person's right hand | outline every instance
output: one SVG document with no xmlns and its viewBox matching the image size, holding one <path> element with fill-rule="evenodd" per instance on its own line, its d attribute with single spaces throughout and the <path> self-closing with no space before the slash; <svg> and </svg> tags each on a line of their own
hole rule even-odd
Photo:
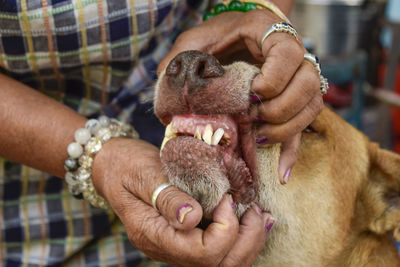
<svg viewBox="0 0 400 267">
<path fill-rule="evenodd" d="M 198 202 L 175 187 L 171 186 L 162 191 L 157 200 L 158 211 L 151 206 L 151 198 L 154 190 L 168 179 L 163 175 L 159 155 L 159 149 L 143 141 L 121 138 L 114 138 L 107 142 L 96 156 L 93 165 L 93 182 L 98 193 L 106 199 L 124 224 L 130 241 L 139 249 L 154 260 L 160 261 L 179 266 L 247 266 L 251 265 L 265 244 L 267 233 L 273 222 L 270 214 L 264 213 L 256 206 L 248 210 L 242 218 L 240 224 L 234 212 L 232 198 L 227 194 L 213 214 L 213 221 L 205 231 L 195 228 L 202 218 L 202 209 Z"/>
</svg>

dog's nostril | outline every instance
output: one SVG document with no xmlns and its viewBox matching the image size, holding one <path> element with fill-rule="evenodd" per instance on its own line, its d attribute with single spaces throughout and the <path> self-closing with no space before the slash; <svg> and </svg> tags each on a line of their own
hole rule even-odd
<svg viewBox="0 0 400 267">
<path fill-rule="evenodd" d="M 174 76 L 178 75 L 181 70 L 181 66 L 182 64 L 181 60 L 177 59 L 177 60 L 170 61 L 172 62 L 167 66 L 166 71 L 166 75 L 170 76 Z"/>
<path fill-rule="evenodd" d="M 208 77 L 204 77 L 205 69 L 206 62 L 202 61 L 201 60 L 198 64 L 197 69 L 197 76 L 202 78 L 206 78 Z"/>
<path fill-rule="evenodd" d="M 188 87 L 189 93 L 190 93 L 197 89 L 205 86 L 209 83 L 209 79 L 223 76 L 224 72 L 223 68 L 216 58 L 210 55 L 197 51 L 186 51 L 179 54 L 171 61 L 166 70 L 166 74 L 168 78 L 168 83 L 172 88 L 181 89 L 186 83 Z"/>
</svg>

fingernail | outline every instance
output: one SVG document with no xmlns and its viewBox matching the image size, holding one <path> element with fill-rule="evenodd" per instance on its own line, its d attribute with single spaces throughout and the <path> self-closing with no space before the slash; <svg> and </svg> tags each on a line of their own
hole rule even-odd
<svg viewBox="0 0 400 267">
<path fill-rule="evenodd" d="M 260 102 L 260 98 L 255 94 L 251 94 L 250 97 L 250 101 L 251 103 L 255 103 Z"/>
<path fill-rule="evenodd" d="M 266 227 L 267 234 L 269 231 L 270 233 L 270 231 L 274 224 L 274 221 L 272 221 L 268 223 Z"/>
<path fill-rule="evenodd" d="M 233 200 L 232 195 L 228 194 L 228 198 L 230 203 L 231 203 L 231 206 L 234 211 L 236 210 L 236 205 Z"/>
<path fill-rule="evenodd" d="M 261 115 L 257 115 L 256 117 L 256 121 L 261 122 L 265 122 L 265 120 Z"/>
<path fill-rule="evenodd" d="M 285 172 L 284 181 L 285 184 L 288 183 L 289 179 L 290 179 L 291 169 L 288 169 L 286 173 Z"/>
<path fill-rule="evenodd" d="M 254 204 L 254 207 L 256 211 L 259 215 L 262 215 L 262 211 L 260 207 L 258 205 Z"/>
<path fill-rule="evenodd" d="M 264 136 L 258 136 L 256 139 L 256 143 L 259 145 L 264 145 L 268 143 L 268 139 Z"/>
<path fill-rule="evenodd" d="M 178 208 L 177 213 L 177 217 L 178 221 L 182 224 L 184 220 L 186 215 L 193 210 L 193 207 L 189 204 L 185 204 Z"/>
</svg>

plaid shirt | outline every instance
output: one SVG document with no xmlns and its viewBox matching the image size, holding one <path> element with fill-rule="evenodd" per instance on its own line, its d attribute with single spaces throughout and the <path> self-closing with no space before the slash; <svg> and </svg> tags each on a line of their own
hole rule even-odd
<svg viewBox="0 0 400 267">
<path fill-rule="evenodd" d="M 151 108 L 152 87 L 156 77 L 155 68 L 170 48 L 177 35 L 183 30 L 199 22 L 208 2 L 191 0 L 20 0 L 0 0 L 0 68 L 2 72 L 61 101 L 86 116 L 95 116 L 100 113 L 132 122 L 143 138 L 156 144 L 160 141 L 157 129 L 162 128 L 154 117 L 148 112 Z M 0 261 L 6 266 L 143 266 L 152 262 L 130 244 L 124 228 L 114 214 L 92 207 L 85 202 L 73 198 L 68 192 L 63 180 L 24 166 L 0 158 Z"/>
</svg>

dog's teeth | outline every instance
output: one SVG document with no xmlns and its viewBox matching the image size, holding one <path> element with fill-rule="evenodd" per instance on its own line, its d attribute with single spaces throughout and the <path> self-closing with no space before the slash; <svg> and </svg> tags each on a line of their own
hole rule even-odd
<svg viewBox="0 0 400 267">
<path fill-rule="evenodd" d="M 214 133 L 212 137 L 211 144 L 214 145 L 218 145 L 218 144 L 224 135 L 224 130 L 222 128 L 218 128 Z"/>
<path fill-rule="evenodd" d="M 160 155 L 161 157 L 162 149 L 163 151 L 165 145 L 168 140 L 169 142 L 169 139 L 165 137 L 162 142 L 160 149 Z"/>
<path fill-rule="evenodd" d="M 204 141 L 205 142 L 210 145 L 211 145 L 212 138 L 213 134 L 213 129 L 211 125 L 212 124 L 207 124 L 203 133 L 203 136 L 202 137 Z"/>
<path fill-rule="evenodd" d="M 175 129 L 171 123 L 169 124 L 168 124 L 165 131 L 165 135 L 160 148 L 160 156 L 161 154 L 163 149 L 166 143 L 173 138 L 177 136 L 177 133 Z"/>
<path fill-rule="evenodd" d="M 171 137 L 176 135 L 176 131 L 174 127 L 173 127 L 171 123 L 167 125 L 165 132 L 165 136 L 166 138 Z"/>
<path fill-rule="evenodd" d="M 192 121 L 191 120 L 188 124 L 188 128 L 189 130 L 193 128 L 194 125 Z"/>
<path fill-rule="evenodd" d="M 196 130 L 194 136 L 196 138 L 201 140 L 202 138 L 201 137 L 201 133 L 199 125 L 198 127 L 197 125 Z"/>
<path fill-rule="evenodd" d="M 227 143 L 228 144 L 229 144 L 231 140 L 230 141 L 230 136 L 227 134 L 225 132 L 223 136 Z"/>
</svg>

